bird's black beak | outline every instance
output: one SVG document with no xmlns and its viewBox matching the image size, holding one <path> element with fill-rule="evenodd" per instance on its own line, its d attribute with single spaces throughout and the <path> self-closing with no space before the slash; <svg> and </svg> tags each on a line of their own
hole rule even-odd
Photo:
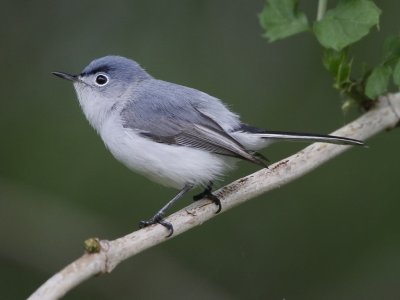
<svg viewBox="0 0 400 300">
<path fill-rule="evenodd" d="M 67 73 L 61 72 L 52 72 L 52 74 L 56 76 L 64 79 L 69 80 L 74 82 L 78 80 L 78 76 L 76 75 L 72 75 Z"/>
</svg>

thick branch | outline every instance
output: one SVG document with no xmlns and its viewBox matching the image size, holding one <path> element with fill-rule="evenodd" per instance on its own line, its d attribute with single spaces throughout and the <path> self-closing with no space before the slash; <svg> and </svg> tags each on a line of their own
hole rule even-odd
<svg viewBox="0 0 400 300">
<path fill-rule="evenodd" d="M 168 233 L 162 225 L 153 225 L 112 241 L 101 240 L 99 253 L 85 254 L 45 282 L 29 299 L 58 299 L 74 287 L 91 277 L 100 273 L 110 272 L 122 261 L 160 243 L 167 241 L 166 237 Z M 223 212 L 250 199 L 288 183 L 305 174 L 347 150 L 351 146 L 341 146 L 322 143 L 315 143 L 295 154 L 274 164 L 268 169 L 264 169 L 236 181 L 218 190 L 216 194 L 222 203 Z M 392 128 L 400 123 L 400 93 L 381 98 L 376 107 L 351 123 L 334 132 L 334 135 L 350 137 L 356 139 L 365 140 L 384 130 Z M 200 200 L 166 218 L 174 225 L 174 237 L 218 215 L 215 214 L 216 206 L 208 200 Z"/>
</svg>

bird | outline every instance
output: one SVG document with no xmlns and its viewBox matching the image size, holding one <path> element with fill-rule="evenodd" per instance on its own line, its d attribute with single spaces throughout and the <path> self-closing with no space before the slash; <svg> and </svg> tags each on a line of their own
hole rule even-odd
<svg viewBox="0 0 400 300">
<path fill-rule="evenodd" d="M 242 160 L 250 162 L 264 168 L 268 168 L 268 161 L 259 151 L 275 141 L 298 141 L 331 143 L 341 145 L 364 145 L 363 141 L 337 136 L 296 132 L 272 131 L 253 126 L 241 121 L 239 115 L 233 112 L 219 99 L 199 90 L 154 78 L 134 60 L 121 56 L 110 55 L 92 60 L 81 73 L 73 75 L 65 72 L 52 72 L 55 76 L 72 81 L 81 108 L 88 121 L 101 137 L 105 145 L 115 158 L 130 169 L 139 173 L 160 184 L 177 189 L 178 193 L 150 218 L 139 223 L 140 229 L 157 223 L 163 225 L 168 231 L 168 237 L 174 233 L 173 225 L 165 219 L 166 212 L 188 192 L 196 187 L 203 187 L 205 191 L 193 197 L 194 201 L 207 197 L 218 206 L 217 213 L 222 209 L 220 200 L 211 192 L 214 182 L 221 179 L 223 175 L 234 167 L 237 161 Z"/>
</svg>

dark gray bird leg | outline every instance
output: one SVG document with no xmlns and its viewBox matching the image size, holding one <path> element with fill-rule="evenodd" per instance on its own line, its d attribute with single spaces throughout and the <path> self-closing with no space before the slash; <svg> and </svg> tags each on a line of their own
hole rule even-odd
<svg viewBox="0 0 400 300">
<path fill-rule="evenodd" d="M 174 205 L 177 201 L 183 197 L 183 195 L 193 188 L 193 184 L 186 184 L 182 190 L 180 190 L 178 194 L 164 206 L 151 218 L 149 220 L 141 221 L 139 224 L 139 228 L 143 228 L 156 223 L 160 224 L 167 228 L 169 231 L 168 237 L 172 236 L 173 232 L 174 232 L 173 225 L 169 222 L 165 221 L 163 218 L 167 210 Z"/>
<path fill-rule="evenodd" d="M 216 213 L 218 213 L 221 211 L 222 207 L 221 203 L 219 198 L 212 193 L 212 189 L 213 183 L 211 180 L 204 191 L 197 195 L 193 196 L 193 200 L 196 201 L 201 200 L 199 199 L 207 198 L 214 202 L 218 207 Z"/>
</svg>

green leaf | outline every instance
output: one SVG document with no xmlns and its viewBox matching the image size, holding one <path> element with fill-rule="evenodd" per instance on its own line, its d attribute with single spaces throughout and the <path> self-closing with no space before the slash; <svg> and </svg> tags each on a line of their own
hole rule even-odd
<svg viewBox="0 0 400 300">
<path fill-rule="evenodd" d="M 386 39 L 383 46 L 383 63 L 387 64 L 394 65 L 400 57 L 400 37 L 398 36 L 391 36 L 387 38 Z"/>
<path fill-rule="evenodd" d="M 305 31 L 309 29 L 308 21 L 306 15 L 298 10 L 297 6 L 298 2 L 297 0 L 268 0 L 259 16 L 260 24 L 265 30 L 264 36 L 271 42 L 280 39 Z"/>
<path fill-rule="evenodd" d="M 400 86 L 400 59 L 398 59 L 398 60 L 394 67 L 393 74 L 393 80 L 394 84 L 398 86 L 399 88 Z"/>
<path fill-rule="evenodd" d="M 315 22 L 313 30 L 317 38 L 323 47 L 339 51 L 353 43 L 359 40 L 366 35 L 367 35 L 372 26 L 378 25 L 381 11 L 371 0 L 341 0 L 336 8 L 328 10 L 322 20 Z"/>
<path fill-rule="evenodd" d="M 324 65 L 333 76 L 335 81 L 334 87 L 338 89 L 342 89 L 346 87 L 344 86 L 351 83 L 350 78 L 352 63 L 348 56 L 348 49 L 343 50 L 339 52 L 331 49 L 326 49 L 324 52 L 323 61 Z"/>
<path fill-rule="evenodd" d="M 365 89 L 365 94 L 371 99 L 376 99 L 377 97 L 382 95 L 387 91 L 390 78 L 390 77 L 392 73 L 392 69 L 390 66 L 384 65 L 379 65 L 373 69 L 371 73 L 367 79 Z"/>
</svg>

